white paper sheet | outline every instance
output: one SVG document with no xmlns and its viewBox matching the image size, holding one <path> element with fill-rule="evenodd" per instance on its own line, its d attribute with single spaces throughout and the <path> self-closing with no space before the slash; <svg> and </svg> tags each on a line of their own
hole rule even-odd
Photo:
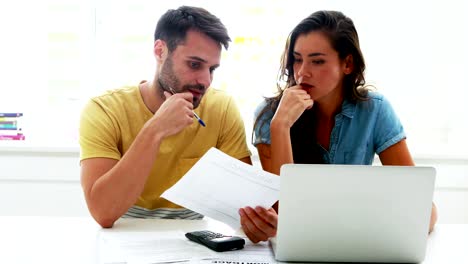
<svg viewBox="0 0 468 264">
<path fill-rule="evenodd" d="M 268 264 L 277 263 L 274 257 L 273 251 L 269 245 L 269 242 L 261 242 L 254 244 L 249 240 L 245 236 L 246 243 L 243 249 L 239 250 L 230 251 L 219 253 L 216 259 L 208 260 L 203 260 L 203 262 L 213 264 Z"/>
<path fill-rule="evenodd" d="M 267 208 L 271 207 L 279 198 L 279 177 L 275 175 L 231 157 L 217 149 L 211 148 L 174 186 L 162 194 L 162 197 L 184 207 L 223 222 L 231 226 L 236 229 L 240 227 L 240 217 L 237 210 L 242 207 L 249 206 L 253 207 L 260 206 Z"/>
<path fill-rule="evenodd" d="M 98 263 L 125 263 L 129 264 L 150 263 L 171 263 L 197 261 L 217 258 L 216 252 L 205 247 L 188 240 L 185 236 L 183 232 L 169 231 L 165 232 L 102 232 L 100 235 L 101 259 Z"/>
<path fill-rule="evenodd" d="M 180 263 L 211 264 L 268 264 L 277 263 L 274 258 L 273 253 L 267 241 L 254 244 L 245 237 L 246 243 L 244 249 L 224 252 L 216 252 L 194 242 L 188 240 L 182 231 L 148 232 L 108 232 L 104 231 L 99 233 L 99 249 L 100 257 L 98 263 L 103 264 L 176 264 Z"/>
</svg>

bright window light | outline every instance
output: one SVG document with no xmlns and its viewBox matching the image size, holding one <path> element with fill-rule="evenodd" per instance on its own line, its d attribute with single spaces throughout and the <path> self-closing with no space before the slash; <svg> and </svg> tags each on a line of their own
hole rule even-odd
<svg viewBox="0 0 468 264">
<path fill-rule="evenodd" d="M 449 0 L 445 1 L 353 1 L 241 0 L 229 2 L 211 0 L 199 1 L 177 1 L 131 0 L 125 1 L 97 0 L 50 0 L 46 1 L 20 0 L 0 5 L 0 28 L 3 36 L 0 45 L 0 69 L 2 73 L 0 89 L 0 112 L 23 112 L 25 142 L 10 142 L 0 141 L 0 145 L 12 145 L 77 147 L 79 115 L 84 103 L 91 97 L 124 85 L 136 85 L 142 80 L 152 79 L 155 69 L 155 60 L 152 54 L 154 28 L 160 15 L 170 8 L 176 8 L 181 5 L 194 5 L 204 7 L 220 18 L 226 25 L 233 41 L 230 46 L 222 55 L 221 67 L 216 71 L 212 87 L 225 90 L 235 97 L 245 121 L 248 140 L 251 134 L 254 109 L 264 95 L 271 95 L 275 89 L 280 57 L 287 35 L 298 22 L 314 11 L 322 9 L 341 11 L 353 19 L 359 34 L 363 53 L 367 63 L 366 80 L 390 100 L 402 121 L 408 136 L 407 142 L 414 157 L 468 158 L 468 107 L 465 101 L 468 96 L 468 81 L 465 77 L 468 58 L 468 32 L 465 27 L 468 23 L 465 13 L 468 7 L 464 1 Z"/>
</svg>

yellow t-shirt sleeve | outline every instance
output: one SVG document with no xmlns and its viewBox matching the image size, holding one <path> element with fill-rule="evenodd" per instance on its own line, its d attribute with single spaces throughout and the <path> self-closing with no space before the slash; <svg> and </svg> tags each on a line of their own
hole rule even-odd
<svg viewBox="0 0 468 264">
<path fill-rule="evenodd" d="M 248 148 L 246 138 L 244 123 L 236 104 L 235 103 L 232 98 L 230 98 L 226 109 L 222 126 L 223 126 L 217 148 L 222 151 L 235 158 L 239 159 L 251 156 L 250 150 Z"/>
<path fill-rule="evenodd" d="M 81 149 L 80 154 L 80 161 L 85 159 L 98 157 L 109 158 L 120 160 L 122 155 L 118 148 L 119 140 L 119 132 L 111 117 L 106 112 L 98 103 L 93 100 L 91 100 L 84 108 L 81 114 L 79 132 L 79 141 Z"/>
</svg>

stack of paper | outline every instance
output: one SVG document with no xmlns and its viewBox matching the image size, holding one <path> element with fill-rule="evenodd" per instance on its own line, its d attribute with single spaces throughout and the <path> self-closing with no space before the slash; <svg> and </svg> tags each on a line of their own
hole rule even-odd
<svg viewBox="0 0 468 264">
<path fill-rule="evenodd" d="M 267 242 L 263 242 L 256 244 L 246 241 L 245 249 L 225 252 L 215 252 L 199 244 L 193 242 L 186 239 L 183 232 L 172 231 L 162 232 L 106 232 L 104 231 L 100 233 L 98 264 L 129 264 L 184 263 L 223 264 L 239 264 L 243 263 L 258 264 L 263 264 L 276 263 L 271 249 Z"/>
</svg>

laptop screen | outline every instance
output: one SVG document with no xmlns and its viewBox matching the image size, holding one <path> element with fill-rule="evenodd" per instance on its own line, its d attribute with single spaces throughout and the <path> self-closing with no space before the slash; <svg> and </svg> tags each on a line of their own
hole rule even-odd
<svg viewBox="0 0 468 264">
<path fill-rule="evenodd" d="M 320 261 L 343 262 L 417 262 L 424 259 L 428 234 L 435 178 L 435 169 L 430 167 L 398 166 L 332 165 L 288 164 L 282 166 L 280 175 L 280 195 L 278 231 L 275 252 L 276 259 L 283 261 Z"/>
</svg>

